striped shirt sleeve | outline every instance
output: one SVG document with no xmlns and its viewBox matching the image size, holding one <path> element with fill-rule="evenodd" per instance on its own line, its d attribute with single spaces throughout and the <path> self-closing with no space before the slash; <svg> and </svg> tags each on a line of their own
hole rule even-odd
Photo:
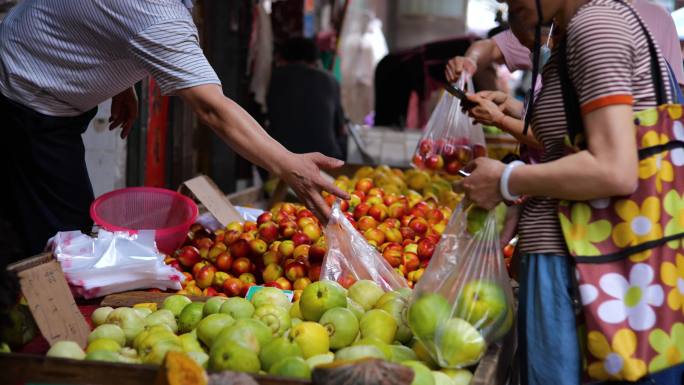
<svg viewBox="0 0 684 385">
<path fill-rule="evenodd" d="M 164 95 L 172 94 L 179 90 L 205 84 L 221 84 L 214 70 L 208 62 L 201 49 L 196 28 L 190 20 L 169 20 L 152 25 L 136 35 L 129 41 L 129 48 L 133 55 L 158 83 Z"/>
<path fill-rule="evenodd" d="M 632 104 L 633 100 L 632 87 L 635 52 L 634 44 L 635 32 L 633 27 L 635 23 L 627 23 L 619 11 L 611 7 L 595 6 L 577 15 L 573 20 L 568 32 L 568 48 L 567 52 L 569 71 L 572 75 L 572 80 L 577 92 L 583 115 L 605 106 L 619 104 Z M 571 28 L 577 26 L 582 28 Z"/>
</svg>

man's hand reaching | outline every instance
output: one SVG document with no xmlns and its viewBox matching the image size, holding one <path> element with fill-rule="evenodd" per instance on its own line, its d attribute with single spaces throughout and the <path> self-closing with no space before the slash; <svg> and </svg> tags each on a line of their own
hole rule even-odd
<svg viewBox="0 0 684 385">
<path fill-rule="evenodd" d="M 319 219 L 326 221 L 330 214 L 330 209 L 320 192 L 326 191 L 343 199 L 349 199 L 349 195 L 344 191 L 339 188 L 321 174 L 321 170 L 328 170 L 340 167 L 345 163 L 341 161 L 318 153 L 309 153 L 307 154 L 293 154 L 283 161 L 279 176 L 291 187 L 306 206 L 312 210 Z"/>
</svg>

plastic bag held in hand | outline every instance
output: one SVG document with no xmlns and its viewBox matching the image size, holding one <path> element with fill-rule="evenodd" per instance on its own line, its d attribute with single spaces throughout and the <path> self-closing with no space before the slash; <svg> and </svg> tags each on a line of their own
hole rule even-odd
<svg viewBox="0 0 684 385">
<path fill-rule="evenodd" d="M 359 280 L 372 280 L 384 290 L 389 291 L 408 287 L 407 281 L 394 270 L 377 251 L 353 226 L 346 218 L 340 208 L 339 201 L 336 201 L 333 207 L 331 216 L 325 231 L 328 246 L 328 250 L 323 261 L 320 279 L 336 281 L 346 288 Z"/>
<path fill-rule="evenodd" d="M 465 207 L 461 205 L 455 211 L 421 279 L 415 287 L 408 313 L 408 320 L 411 330 L 442 368 L 463 368 L 477 363 L 485 352 L 488 344 L 496 341 L 506 335 L 513 325 L 514 312 L 512 291 L 500 247 L 494 211 L 488 212 L 476 207 Z"/>
<path fill-rule="evenodd" d="M 445 91 L 427 123 L 425 131 L 418 144 L 412 159 L 413 167 L 443 172 L 453 175 L 457 175 L 459 170 L 465 167 L 472 159 L 486 155 L 485 139 L 481 124 L 473 124 L 471 120 L 461 109 L 461 100 Z M 467 88 L 471 93 L 474 89 L 471 78 L 464 75 L 454 86 L 462 90 L 467 84 Z"/>
</svg>

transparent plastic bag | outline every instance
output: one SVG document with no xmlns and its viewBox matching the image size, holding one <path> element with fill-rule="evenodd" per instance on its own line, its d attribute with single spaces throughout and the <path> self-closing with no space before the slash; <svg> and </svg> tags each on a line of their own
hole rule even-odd
<svg viewBox="0 0 684 385">
<path fill-rule="evenodd" d="M 467 165 L 472 159 L 486 155 L 485 139 L 483 130 L 480 124 L 473 124 L 471 120 L 461 109 L 461 101 L 447 92 L 444 92 L 429 120 L 424 133 L 417 145 L 412 161 L 412 165 L 417 168 L 426 169 L 447 173 L 451 175 L 457 175 L 458 171 Z M 474 90 L 471 78 L 463 75 L 455 87 L 463 89 L 466 84 L 469 90 Z"/>
<path fill-rule="evenodd" d="M 442 237 L 424 274 L 415 287 L 408 314 L 408 322 L 414 334 L 423 344 L 437 363 L 443 368 L 463 368 L 477 363 L 485 353 L 488 345 L 504 337 L 513 326 L 514 316 L 514 307 L 512 291 L 500 247 L 495 213 L 462 204 L 455 211 Z"/>
<path fill-rule="evenodd" d="M 408 287 L 407 281 L 394 270 L 377 251 L 374 247 L 369 244 L 361 233 L 357 231 L 344 215 L 337 201 L 333 206 L 332 213 L 325 230 L 328 249 L 322 263 L 320 279 L 334 280 L 346 288 L 359 280 L 372 280 L 384 290 L 389 291 Z"/>
</svg>

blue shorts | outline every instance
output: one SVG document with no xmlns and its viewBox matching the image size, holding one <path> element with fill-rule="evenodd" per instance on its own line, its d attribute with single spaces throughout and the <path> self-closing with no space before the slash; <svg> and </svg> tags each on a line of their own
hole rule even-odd
<svg viewBox="0 0 684 385">
<path fill-rule="evenodd" d="M 571 276 L 574 272 L 568 256 L 528 254 L 521 259 L 519 276 L 520 280 L 518 322 L 521 385 L 578 385 L 581 381 L 581 357 L 578 342 L 576 320 L 572 299 L 573 283 Z"/>
</svg>

